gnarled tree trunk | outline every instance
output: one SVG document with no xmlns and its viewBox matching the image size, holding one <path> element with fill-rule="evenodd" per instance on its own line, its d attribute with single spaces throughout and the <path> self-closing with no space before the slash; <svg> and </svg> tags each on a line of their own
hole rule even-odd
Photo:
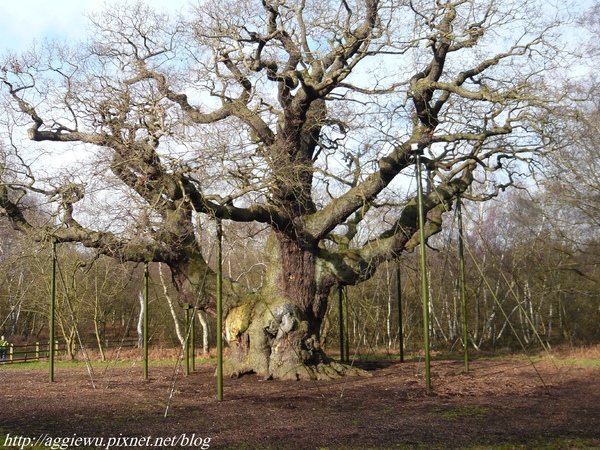
<svg viewBox="0 0 600 450">
<path fill-rule="evenodd" d="M 322 289 L 323 281 L 317 272 L 316 251 L 304 249 L 284 234 L 275 232 L 268 246 L 268 253 L 271 259 L 269 267 L 267 283 L 258 292 L 250 292 L 230 280 L 224 281 L 224 336 L 229 347 L 229 354 L 224 363 L 224 375 L 229 376 L 238 376 L 248 373 L 256 373 L 266 378 L 287 379 L 330 379 L 345 374 L 361 375 L 366 372 L 340 364 L 328 357 L 320 347 L 320 327 L 326 311 L 326 300 L 329 289 Z M 212 280 L 204 284 L 205 292 L 198 306 L 210 313 L 214 313 L 214 297 L 207 286 L 213 286 Z M 200 280 L 204 276 L 198 270 L 196 275 L 188 273 L 181 275 L 175 274 L 174 279 L 181 293 L 189 292 L 190 285 L 182 286 L 182 280 Z M 199 266 L 189 264 L 188 269 Z M 212 279 L 213 273 L 207 278 Z"/>
</svg>

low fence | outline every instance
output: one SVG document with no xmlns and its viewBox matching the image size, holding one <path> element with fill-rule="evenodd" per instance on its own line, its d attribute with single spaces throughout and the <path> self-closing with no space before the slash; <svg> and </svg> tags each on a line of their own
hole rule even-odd
<svg viewBox="0 0 600 450">
<path fill-rule="evenodd" d="M 36 342 L 37 343 L 23 344 L 21 345 L 9 344 L 6 349 L 6 354 L 3 362 L 8 363 L 15 363 L 33 361 L 37 361 L 49 358 L 50 350 L 49 342 L 44 343 Z M 114 348 L 132 348 L 138 345 L 138 339 L 128 339 L 126 340 L 108 340 L 103 342 L 103 350 Z M 55 355 L 67 353 L 67 345 L 65 341 L 55 341 L 54 347 Z M 84 344 L 87 349 L 92 349 L 97 348 L 97 342 L 88 344 Z"/>
</svg>

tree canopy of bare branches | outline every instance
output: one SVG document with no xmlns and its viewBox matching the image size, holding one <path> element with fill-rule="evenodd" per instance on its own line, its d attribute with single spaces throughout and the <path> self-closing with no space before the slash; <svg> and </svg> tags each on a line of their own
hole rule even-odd
<svg viewBox="0 0 600 450">
<path fill-rule="evenodd" d="M 214 275 L 197 234 L 196 218 L 209 219 L 261 224 L 271 232 L 265 250 L 270 260 L 265 283 L 256 293 L 239 283 L 226 283 L 225 328 L 231 351 L 228 373 L 254 372 L 280 378 L 333 376 L 347 369 L 332 363 L 318 346 L 319 329 L 332 287 L 357 284 L 371 277 L 379 265 L 417 246 L 417 206 L 413 178 L 416 154 L 420 154 L 428 172 L 426 235 L 430 236 L 442 230 L 443 216 L 458 195 L 483 201 L 515 183 L 528 164 L 547 145 L 539 121 L 558 105 L 564 95 L 561 79 L 567 60 L 559 38 L 567 11 L 553 10 L 548 2 L 479 1 L 293 0 L 202 1 L 181 18 L 158 12 L 142 3 L 123 4 L 90 18 L 90 39 L 75 45 L 44 43 L 21 55 L 7 55 L 0 68 L 6 136 L 0 168 L 0 210 L 16 228 L 41 240 L 51 236 L 61 242 L 76 242 L 123 260 L 161 262 L 170 266 L 181 300 L 214 313 Z M 24 207 L 31 196 L 47 203 L 48 220 L 40 224 L 28 220 Z M 59 148 L 70 152 L 53 158 L 39 156 Z M 25 129 L 32 144 L 26 145 L 22 136 Z"/>
</svg>

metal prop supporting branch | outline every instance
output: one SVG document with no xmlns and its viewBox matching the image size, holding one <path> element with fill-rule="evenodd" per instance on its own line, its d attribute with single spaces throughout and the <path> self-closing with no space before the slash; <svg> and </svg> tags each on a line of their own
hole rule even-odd
<svg viewBox="0 0 600 450">
<path fill-rule="evenodd" d="M 396 284 L 397 292 L 398 312 L 398 316 L 399 324 L 398 328 L 399 338 L 399 352 L 400 362 L 404 362 L 404 348 L 403 325 L 402 303 L 401 284 L 401 274 L 400 265 L 398 262 L 396 265 Z"/>
<path fill-rule="evenodd" d="M 190 337 L 189 341 L 191 358 L 191 370 L 194 371 L 196 370 L 195 363 L 196 356 L 195 339 L 196 334 L 195 325 L 195 315 L 197 310 L 195 305 L 190 311 L 191 319 L 190 317 L 191 323 L 189 324 L 190 328 Z"/>
<path fill-rule="evenodd" d="M 190 372 L 189 349 L 189 333 L 190 329 L 189 322 L 189 316 L 190 304 L 185 302 L 183 306 L 184 312 L 184 324 L 186 332 L 184 341 L 183 346 L 183 357 L 185 361 L 184 370 L 184 375 L 188 377 Z"/>
<path fill-rule="evenodd" d="M 346 286 L 339 286 L 338 289 L 339 322 L 340 340 L 340 362 L 350 362 L 349 343 L 349 325 L 348 296 Z"/>
<path fill-rule="evenodd" d="M 56 244 L 57 240 L 54 236 L 52 239 L 52 269 L 51 292 L 50 344 L 49 355 L 51 369 L 50 370 L 50 382 L 54 381 L 54 355 L 56 342 L 54 340 L 54 327 L 56 284 L 56 275 L 59 274 L 64 292 L 64 296 L 71 318 L 76 336 L 83 355 L 91 382 L 93 388 L 96 389 L 91 363 L 88 356 L 85 348 L 78 328 L 72 303 L 70 298 L 69 289 L 67 285 L 57 258 L 56 249 Z"/>
<path fill-rule="evenodd" d="M 431 390 L 430 367 L 430 354 L 429 331 L 429 304 L 426 258 L 425 231 L 424 227 L 425 223 L 425 217 L 423 203 L 423 198 L 420 154 L 416 154 L 416 172 L 418 196 L 418 214 L 420 245 L 421 267 L 421 278 L 422 284 L 421 288 L 423 317 L 423 329 L 425 357 L 426 385 L 427 392 Z"/>
<path fill-rule="evenodd" d="M 49 338 L 49 382 L 54 382 L 54 370 L 55 348 L 54 342 L 55 338 L 55 315 L 56 293 L 56 238 L 52 237 L 52 273 L 51 284 L 50 303 Z"/>
<path fill-rule="evenodd" d="M 222 326 L 223 313 L 222 306 L 222 227 L 221 218 L 216 218 L 217 232 L 217 244 L 216 267 L 216 317 L 217 359 L 217 395 L 218 401 L 223 401 L 223 359 Z"/>
<path fill-rule="evenodd" d="M 340 361 L 342 364 L 345 360 L 344 343 L 344 326 L 343 303 L 343 288 L 340 284 L 338 287 L 338 297 L 339 319 L 339 334 L 340 356 Z"/>
<path fill-rule="evenodd" d="M 466 294 L 466 279 L 465 272 L 464 249 L 464 238 L 463 231 L 461 198 L 458 195 L 457 200 L 458 232 L 459 236 L 458 244 L 459 262 L 459 277 L 462 309 L 463 329 L 464 362 L 465 372 L 469 373 L 469 362 L 468 339 L 467 307 Z"/>
<path fill-rule="evenodd" d="M 149 293 L 149 279 L 148 262 L 146 262 L 144 272 L 144 306 L 143 329 L 143 346 L 144 364 L 143 377 L 146 381 L 148 378 L 148 349 L 149 327 L 148 301 Z"/>
<path fill-rule="evenodd" d="M 345 349 L 345 361 L 348 362 L 350 361 L 349 341 L 349 308 L 348 293 L 345 287 L 343 291 L 344 309 L 344 321 L 345 325 L 344 327 Z"/>
</svg>

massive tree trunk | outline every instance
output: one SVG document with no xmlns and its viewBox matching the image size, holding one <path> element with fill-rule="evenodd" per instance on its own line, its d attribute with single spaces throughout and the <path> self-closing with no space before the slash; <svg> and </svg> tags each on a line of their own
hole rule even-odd
<svg viewBox="0 0 600 450">
<path fill-rule="evenodd" d="M 320 291 L 315 252 L 300 248 L 297 243 L 284 234 L 276 232 L 271 237 L 268 249 L 271 258 L 267 283 L 259 292 L 240 294 L 240 288 L 227 283 L 224 310 L 224 333 L 230 352 L 224 364 L 225 376 L 239 376 L 246 373 L 256 373 L 266 378 L 287 379 L 323 379 L 334 378 L 344 374 L 364 374 L 360 370 L 342 365 L 327 357 L 320 346 L 319 332 L 326 309 L 327 292 Z"/>
</svg>

